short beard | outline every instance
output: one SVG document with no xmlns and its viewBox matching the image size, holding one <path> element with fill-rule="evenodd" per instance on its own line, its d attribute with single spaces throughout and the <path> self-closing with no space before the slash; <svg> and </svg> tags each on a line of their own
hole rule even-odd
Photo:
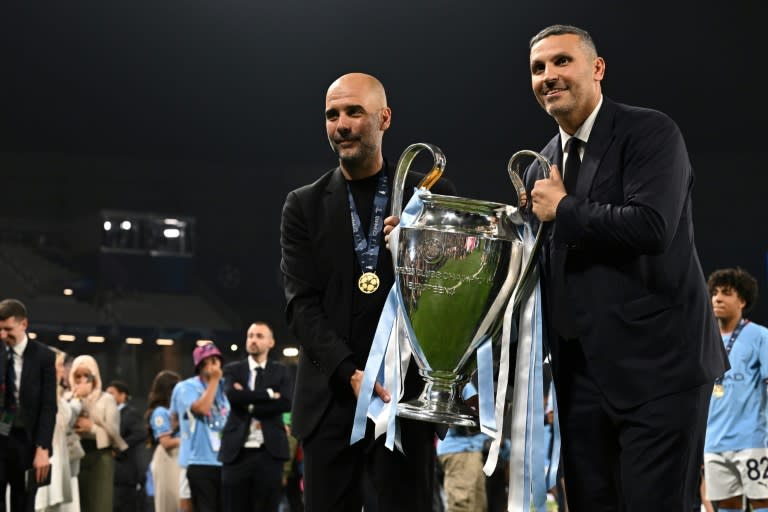
<svg viewBox="0 0 768 512">
<path fill-rule="evenodd" d="M 343 155 L 336 145 L 333 145 L 333 149 L 337 156 L 341 164 L 342 164 L 347 168 L 356 168 L 362 166 L 376 155 L 376 146 L 372 144 L 369 144 L 362 140 L 359 140 L 359 145 L 356 152 L 352 154 Z"/>
</svg>

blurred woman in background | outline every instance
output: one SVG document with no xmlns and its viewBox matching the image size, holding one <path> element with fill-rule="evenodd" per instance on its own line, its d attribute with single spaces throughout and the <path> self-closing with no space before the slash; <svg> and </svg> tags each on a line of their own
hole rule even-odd
<svg viewBox="0 0 768 512">
<path fill-rule="evenodd" d="M 173 419 L 169 407 L 172 390 L 181 379 L 180 375 L 172 371 L 164 370 L 155 375 L 147 400 L 148 405 L 145 415 L 149 431 L 148 442 L 155 447 L 150 465 L 154 491 L 154 512 L 176 512 L 180 508 L 179 491 L 179 478 L 180 468 L 178 464 L 178 455 L 180 440 L 178 422 Z"/>
<path fill-rule="evenodd" d="M 107 512 L 113 509 L 113 498 L 114 460 L 112 451 L 121 452 L 128 448 L 125 442 L 120 436 L 120 417 L 115 400 L 112 395 L 102 390 L 103 383 L 96 360 L 91 355 L 80 355 L 72 363 L 69 375 L 69 382 L 71 390 L 71 402 L 80 403 L 82 409 L 74 424 L 74 431 L 80 436 L 85 455 L 80 463 L 79 484 L 81 512 Z"/>
</svg>

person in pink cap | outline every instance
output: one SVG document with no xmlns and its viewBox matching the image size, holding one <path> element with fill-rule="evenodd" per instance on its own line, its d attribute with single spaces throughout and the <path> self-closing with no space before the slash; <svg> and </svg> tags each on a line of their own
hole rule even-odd
<svg viewBox="0 0 768 512">
<path fill-rule="evenodd" d="M 212 342 L 194 348 L 193 359 L 196 375 L 177 384 L 173 394 L 171 409 L 178 416 L 181 435 L 181 446 L 179 458 L 179 465 L 186 468 L 186 475 L 189 485 L 193 507 L 196 512 L 217 511 L 221 509 L 221 462 L 217 459 L 221 443 L 221 433 L 228 417 L 230 405 L 223 391 L 222 372 L 222 356 L 220 351 Z"/>
</svg>

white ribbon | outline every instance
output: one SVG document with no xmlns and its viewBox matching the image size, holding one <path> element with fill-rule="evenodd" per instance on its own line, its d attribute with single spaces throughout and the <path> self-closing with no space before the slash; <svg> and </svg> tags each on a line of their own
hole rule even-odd
<svg viewBox="0 0 768 512">
<path fill-rule="evenodd" d="M 511 416 L 510 449 L 508 512 L 529 512 L 532 506 L 536 512 L 545 512 L 547 490 L 553 486 L 559 460 L 559 428 L 555 428 L 554 448 L 549 468 L 545 468 L 545 439 L 543 383 L 543 346 L 541 300 L 541 289 L 538 280 L 538 267 L 534 267 L 533 278 L 537 280 L 534 290 L 528 297 L 523 298 L 518 337 Z M 526 224 L 524 235 L 525 247 L 524 267 L 530 257 L 534 244 L 534 235 Z M 510 301 L 504 318 L 503 331 L 511 330 L 512 318 L 512 305 L 516 301 L 514 296 Z M 555 404 L 555 425 L 557 425 L 557 412 Z M 502 353 L 502 359 L 509 355 Z"/>
</svg>

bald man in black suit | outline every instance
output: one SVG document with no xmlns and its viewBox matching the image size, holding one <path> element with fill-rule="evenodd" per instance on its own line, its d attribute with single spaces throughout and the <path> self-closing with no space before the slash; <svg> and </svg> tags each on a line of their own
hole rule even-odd
<svg viewBox="0 0 768 512">
<path fill-rule="evenodd" d="M 390 202 L 395 169 L 383 158 L 382 138 L 393 118 L 382 84 L 374 76 L 352 72 L 333 81 L 326 94 L 325 112 L 327 137 L 340 163 L 316 181 L 289 193 L 284 204 L 281 231 L 282 263 L 287 319 L 301 347 L 292 413 L 294 435 L 304 443 L 305 499 L 308 510 L 338 512 L 367 510 L 405 512 L 431 510 L 434 457 L 434 425 L 401 419 L 404 454 L 386 449 L 383 438 L 374 441 L 370 424 L 366 439 L 350 446 L 350 435 L 364 368 L 386 297 L 394 282 L 393 260 L 383 244 L 383 208 L 377 208 L 375 197 L 383 197 Z M 368 263 L 356 257 L 351 212 L 352 203 L 359 218 L 360 236 L 367 241 L 368 250 L 378 246 L 378 256 Z M 414 398 L 424 386 L 413 360 L 405 382 L 405 399 Z M 361 276 L 374 272 L 380 283 L 378 289 L 367 294 L 358 285 Z M 454 190 L 450 182 L 440 181 L 433 188 L 433 192 L 453 194 Z M 409 172 L 404 190 L 413 191 L 420 178 Z"/>
</svg>

